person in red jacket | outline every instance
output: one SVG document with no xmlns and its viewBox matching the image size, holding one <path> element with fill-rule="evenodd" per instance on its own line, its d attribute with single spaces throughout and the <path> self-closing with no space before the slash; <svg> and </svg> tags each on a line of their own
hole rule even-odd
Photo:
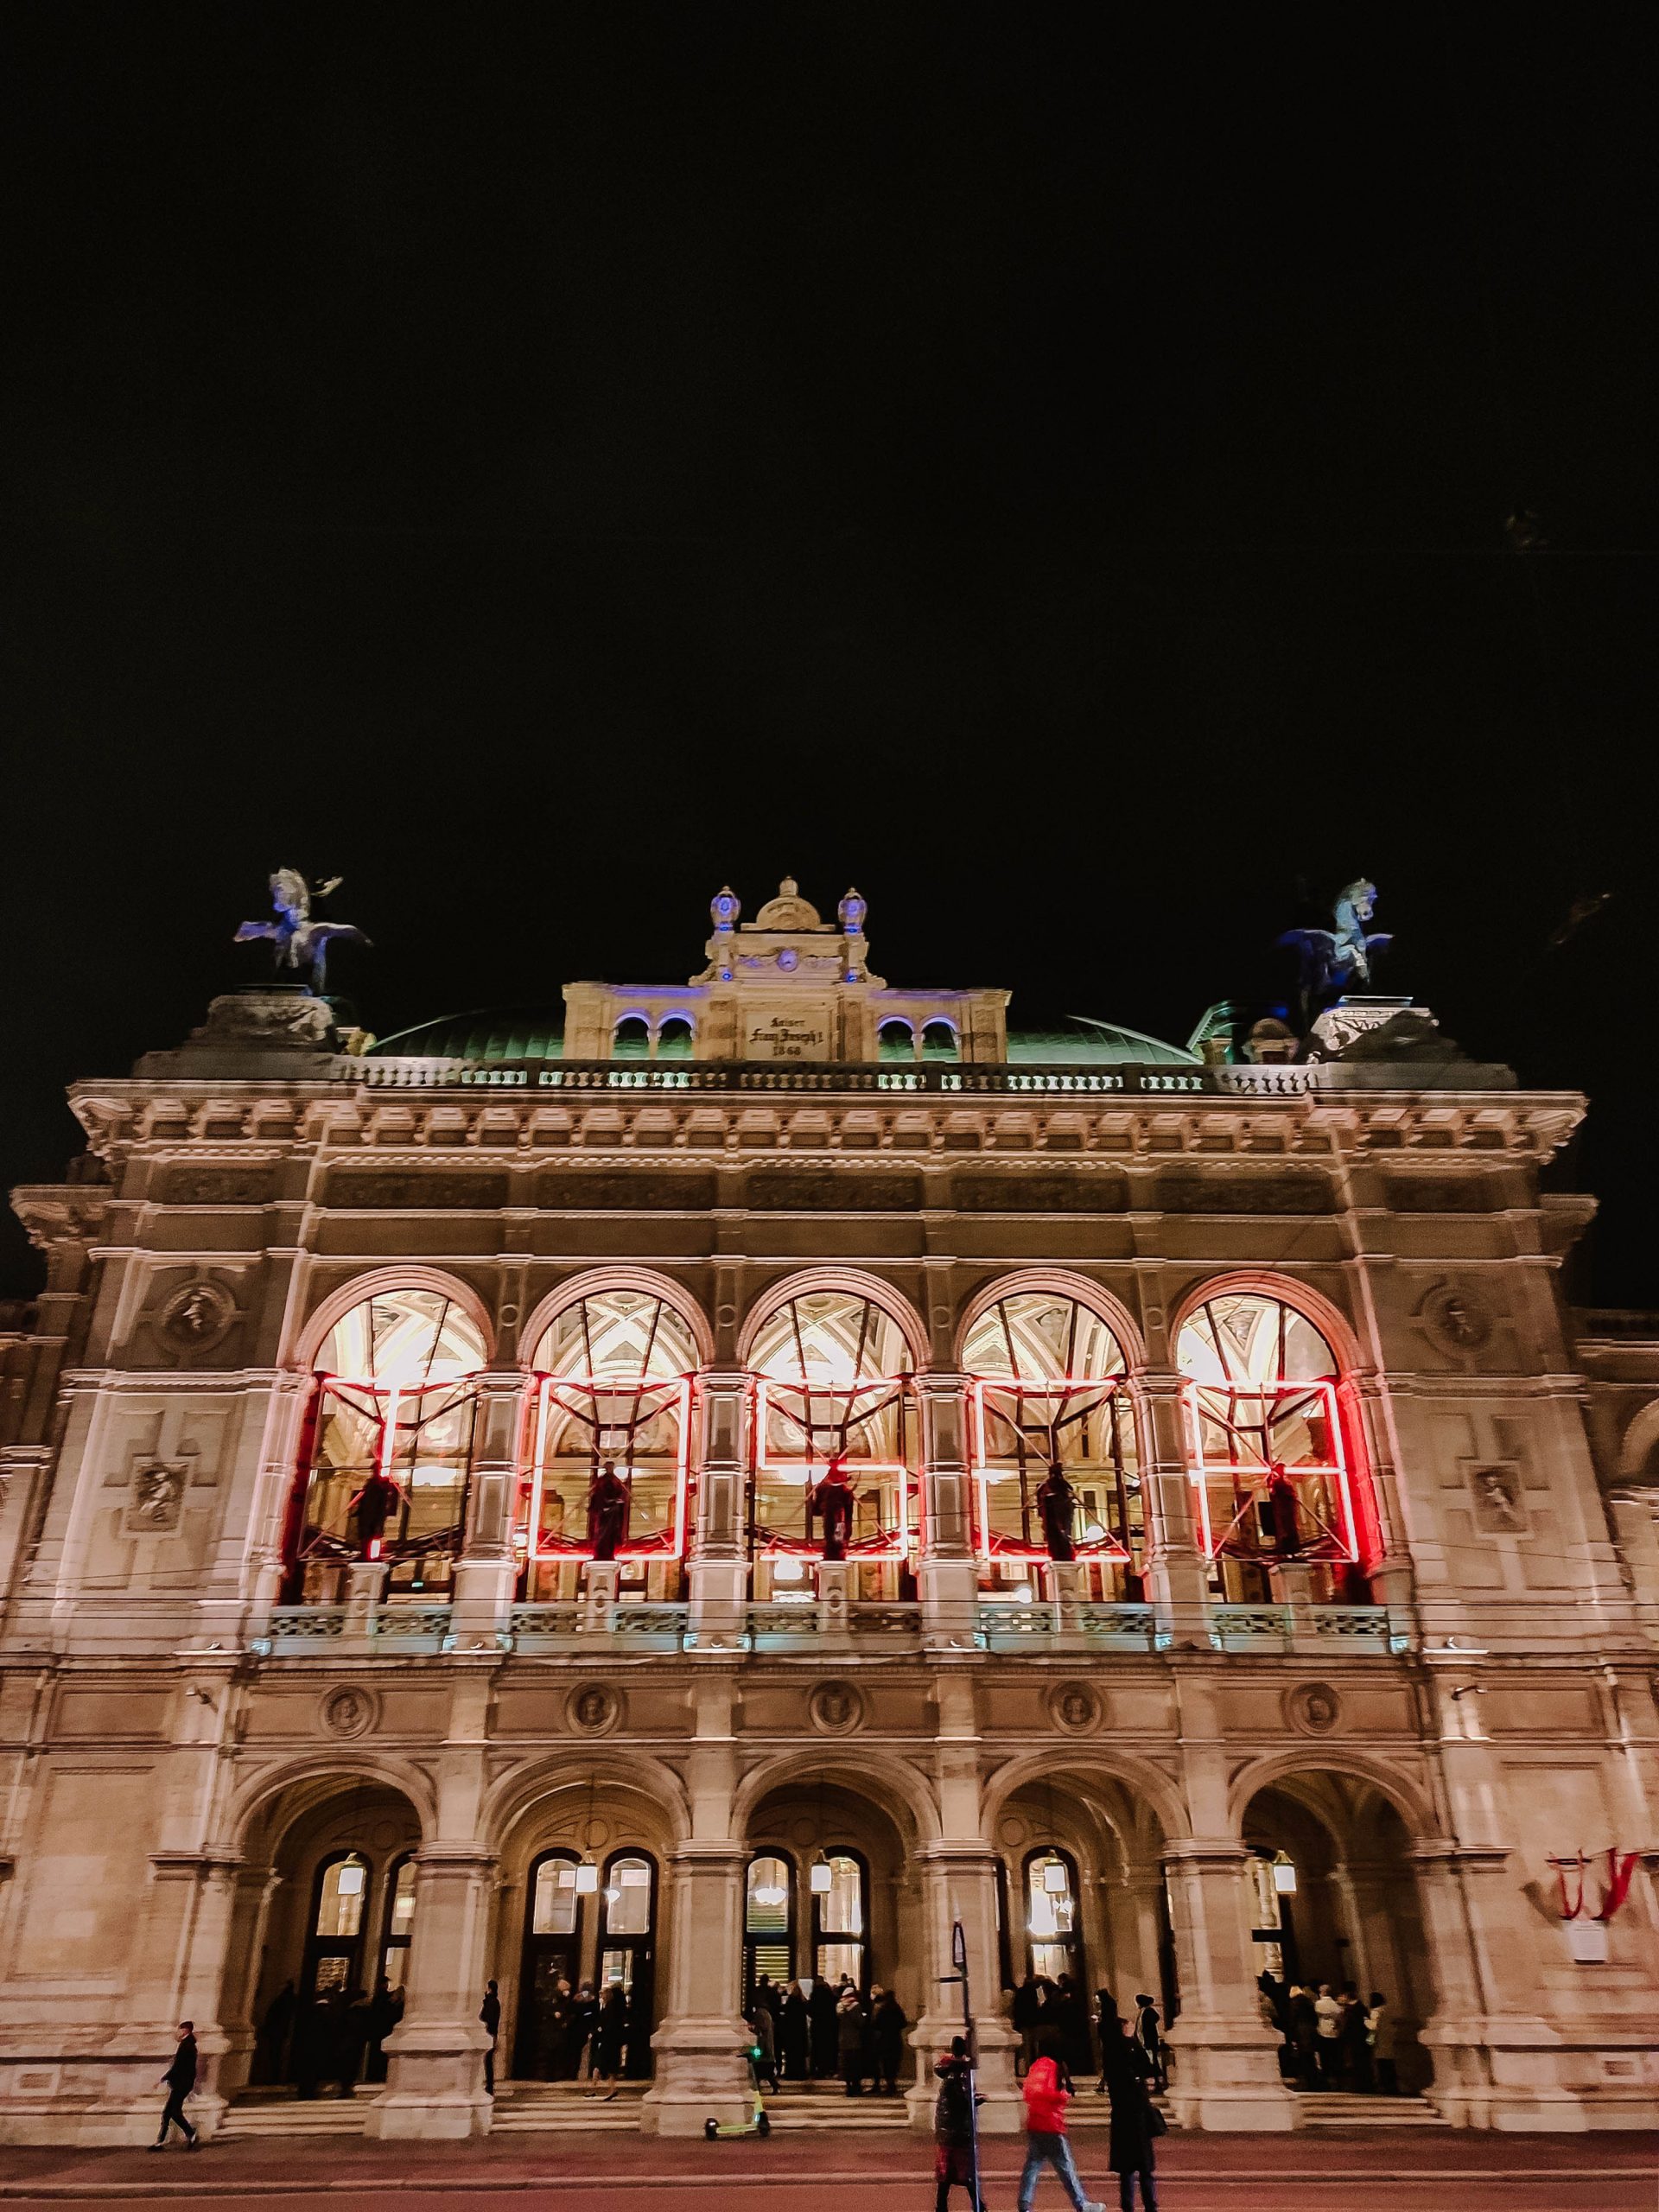
<svg viewBox="0 0 1659 2212">
<path fill-rule="evenodd" d="M 1065 2131 L 1065 2110 L 1071 2091 L 1053 2051 L 1046 2048 L 1027 2071 L 1022 2086 L 1027 2110 L 1027 2152 L 1018 2190 L 1018 2212 L 1030 2212 L 1038 2178 L 1046 2165 L 1052 2167 L 1063 2183 L 1075 2212 L 1104 2212 L 1102 2205 L 1086 2198 L 1076 2171 Z"/>
</svg>

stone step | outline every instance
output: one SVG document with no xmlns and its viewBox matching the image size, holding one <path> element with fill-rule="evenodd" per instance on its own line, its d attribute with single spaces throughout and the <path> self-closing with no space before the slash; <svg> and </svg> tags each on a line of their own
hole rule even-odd
<svg viewBox="0 0 1659 2212">
<path fill-rule="evenodd" d="M 1421 2096 L 1366 2094 L 1339 2092 L 1299 2091 L 1295 2094 L 1303 2126 L 1310 2130 L 1353 2128 L 1446 2127 L 1450 2124 Z"/>
<path fill-rule="evenodd" d="M 219 2140 L 302 2137 L 359 2135 L 365 2129 L 365 2100 L 355 2097 L 308 2100 L 274 2098 L 232 2104 L 225 2113 L 216 2133 Z"/>
<path fill-rule="evenodd" d="M 511 2133 L 575 2132 L 639 2132 L 641 2105 L 648 2083 L 636 2082 L 620 2084 L 613 2096 L 597 2094 L 576 2082 L 499 2083 L 491 2133 Z"/>
</svg>

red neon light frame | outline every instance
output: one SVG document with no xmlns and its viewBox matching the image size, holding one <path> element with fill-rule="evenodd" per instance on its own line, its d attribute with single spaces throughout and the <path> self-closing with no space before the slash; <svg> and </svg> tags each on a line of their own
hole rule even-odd
<svg viewBox="0 0 1659 2212">
<path fill-rule="evenodd" d="M 820 1427 L 837 1427 L 842 1436 L 885 1411 L 887 1404 L 906 1396 L 909 1389 L 908 1379 L 886 1377 L 851 1386 L 831 1386 L 756 1376 L 753 1414 L 754 1485 L 767 1476 L 800 1481 L 804 1490 L 827 1468 L 836 1452 L 821 1450 L 775 1458 L 768 1454 L 769 1414 L 775 1394 L 842 1402 L 847 1409 L 838 1423 L 803 1418 L 780 1405 L 778 1409 L 810 1440 Z M 850 1460 L 849 1472 L 897 1476 L 899 1529 L 879 1538 L 849 1539 L 848 1558 L 868 1563 L 909 1560 L 916 1532 L 910 1509 L 912 1487 L 919 1493 L 918 1478 L 903 1461 Z M 822 1544 L 815 1541 L 755 1534 L 753 1510 L 750 1517 L 754 1556 L 819 1556 Z M 856 1400 L 880 1393 L 879 1402 L 862 1411 L 856 1410 Z"/>
<path fill-rule="evenodd" d="M 618 1546 L 617 1560 L 646 1560 L 684 1558 L 689 1516 L 692 1377 L 656 1378 L 635 1376 L 607 1376 L 599 1380 L 543 1375 L 537 1379 L 531 1420 L 532 1441 L 526 1556 L 531 1562 L 591 1561 L 594 1553 L 585 1539 L 544 1541 L 541 1529 L 549 1406 L 561 1392 L 575 1392 L 589 1397 L 632 1397 L 636 1402 L 659 1396 L 664 1401 L 632 1423 L 599 1423 L 597 1427 L 625 1428 L 677 1407 L 677 1431 L 671 1530 Z M 619 1472 L 625 1471 L 631 1492 L 634 1471 L 632 1461 L 621 1453 L 613 1456 Z"/>
<path fill-rule="evenodd" d="M 1332 1447 L 1330 1459 L 1301 1461 L 1283 1470 L 1300 1493 L 1309 1477 L 1328 1480 L 1338 1503 L 1341 1528 L 1315 1537 L 1295 1555 L 1310 1561 L 1340 1560 L 1354 1565 L 1361 1561 L 1360 1521 L 1338 1381 L 1332 1377 L 1302 1382 L 1238 1383 L 1187 1381 L 1183 1394 L 1191 1471 L 1199 1522 L 1200 1548 L 1206 1558 L 1236 1557 L 1271 1565 L 1275 1554 L 1269 1546 L 1233 1546 L 1230 1541 L 1243 1516 L 1257 1501 L 1274 1463 L 1255 1452 L 1250 1458 L 1206 1458 L 1204 1452 L 1205 1400 L 1225 1402 L 1227 1411 L 1213 1410 L 1209 1418 L 1236 1438 L 1270 1434 L 1275 1416 L 1271 1408 L 1284 1401 L 1317 1401 Z M 1224 1529 L 1217 1530 L 1210 1508 L 1209 1484 L 1211 1477 L 1224 1478 L 1246 1493 Z M 1241 1423 L 1234 1415 L 1241 1400 L 1264 1408 L 1262 1419 Z"/>
<path fill-rule="evenodd" d="M 982 1562 L 1000 1559 L 1043 1560 L 1050 1557 L 1045 1544 L 995 1535 L 991 1529 L 989 1477 L 994 1464 L 987 1441 L 986 1404 L 988 1395 L 1069 1400 L 1073 1395 L 1089 1394 L 1089 1402 L 1080 1403 L 1068 1419 L 1084 1420 L 1127 1390 L 1125 1376 L 1098 1378 L 1047 1376 L 1016 1379 L 974 1376 L 968 1379 L 972 1402 L 976 1451 L 972 1470 L 976 1549 Z M 1075 1548 L 1078 1559 L 1135 1567 L 1135 1555 L 1116 1534 L 1100 1539 L 1077 1539 Z M 1090 1463 L 1090 1471 L 1111 1471 L 1101 1463 Z"/>
</svg>

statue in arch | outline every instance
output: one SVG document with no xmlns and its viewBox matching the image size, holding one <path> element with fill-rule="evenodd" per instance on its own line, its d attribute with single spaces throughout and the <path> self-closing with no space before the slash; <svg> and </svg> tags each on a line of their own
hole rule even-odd
<svg viewBox="0 0 1659 2212">
<path fill-rule="evenodd" d="M 1065 1475 L 1059 1459 L 1051 1460 L 1047 1474 L 1036 1494 L 1036 1503 L 1042 1526 L 1045 1543 L 1051 1559 L 1058 1562 L 1070 1562 L 1076 1559 L 1075 1533 L 1077 1497 Z"/>
<path fill-rule="evenodd" d="M 343 879 L 335 877 L 312 887 L 297 870 L 280 868 L 270 877 L 270 889 L 276 918 L 275 921 L 245 921 L 235 932 L 235 943 L 269 939 L 274 945 L 274 964 L 280 976 L 290 972 L 297 982 L 307 969 L 308 986 L 319 997 L 326 994 L 326 959 L 329 943 L 346 938 L 368 947 L 371 940 L 355 925 L 313 919 L 312 901 L 324 899 L 338 887 Z"/>
<path fill-rule="evenodd" d="M 821 1555 L 825 1561 L 844 1561 L 852 1528 L 855 1500 L 845 1471 L 845 1454 L 839 1454 L 831 1460 L 824 1474 L 810 1493 L 810 1510 L 817 1516 L 821 1533 Z"/>
<path fill-rule="evenodd" d="M 613 1463 L 607 1459 L 591 1482 L 588 1511 L 588 1540 L 592 1557 L 596 1562 L 614 1560 L 619 1546 L 626 1540 L 630 1501 L 629 1488 L 617 1473 Z"/>
</svg>

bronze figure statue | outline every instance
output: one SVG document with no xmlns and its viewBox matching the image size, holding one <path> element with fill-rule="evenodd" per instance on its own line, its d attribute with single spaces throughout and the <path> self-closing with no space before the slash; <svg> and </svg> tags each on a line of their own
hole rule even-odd
<svg viewBox="0 0 1659 2212">
<path fill-rule="evenodd" d="M 330 942 L 350 939 L 367 947 L 371 940 L 355 925 L 312 919 L 311 901 L 323 899 L 338 887 L 342 879 L 336 876 L 312 887 L 298 871 L 281 868 L 269 880 L 276 921 L 245 921 L 236 931 L 235 943 L 267 939 L 274 944 L 274 963 L 279 976 L 291 973 L 297 982 L 305 969 L 309 987 L 319 997 L 326 994 L 326 953 Z"/>
</svg>

